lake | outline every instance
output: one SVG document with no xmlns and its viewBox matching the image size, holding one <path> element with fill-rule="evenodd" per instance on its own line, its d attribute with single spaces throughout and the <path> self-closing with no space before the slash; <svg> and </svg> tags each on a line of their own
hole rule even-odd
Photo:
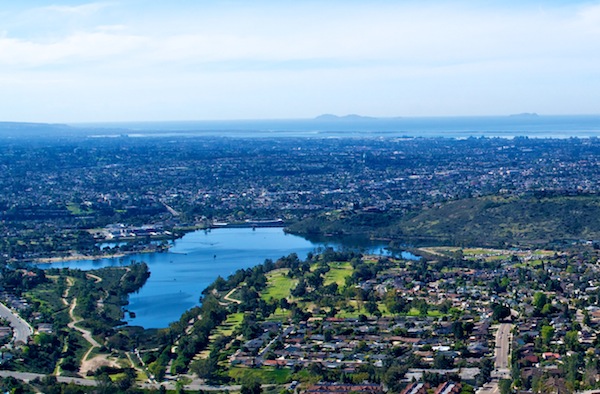
<svg viewBox="0 0 600 394">
<path fill-rule="evenodd" d="M 284 233 L 283 228 L 224 228 L 210 231 L 201 230 L 187 234 L 179 240 L 174 241 L 173 247 L 167 253 L 136 254 L 118 258 L 109 258 L 94 260 L 68 261 L 49 264 L 40 264 L 40 268 L 76 268 L 87 270 L 113 266 L 125 266 L 134 261 L 143 261 L 148 264 L 151 276 L 140 291 L 130 295 L 128 309 L 136 314 L 135 318 L 126 317 L 127 323 L 147 328 L 163 328 L 180 317 L 183 312 L 199 304 L 199 297 L 203 289 L 212 283 L 219 275 L 225 278 L 240 268 L 247 268 L 263 263 L 266 258 L 274 260 L 296 252 L 301 259 L 305 259 L 308 253 L 320 247 L 330 246 L 338 248 L 343 245 L 333 242 L 329 243 L 311 242 L 301 237 Z M 366 250 L 372 253 L 386 253 L 382 245 L 373 244 Z M 403 251 L 404 258 L 415 257 Z"/>
</svg>

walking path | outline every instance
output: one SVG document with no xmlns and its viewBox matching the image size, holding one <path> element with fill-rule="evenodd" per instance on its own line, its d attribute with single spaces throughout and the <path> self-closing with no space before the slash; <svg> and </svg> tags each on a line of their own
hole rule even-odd
<svg viewBox="0 0 600 394">
<path fill-rule="evenodd" d="M 89 370 L 93 370 L 102 365 L 119 366 L 116 362 L 109 360 L 104 354 L 91 359 L 89 358 L 94 349 L 102 347 L 101 345 L 92 335 L 91 331 L 78 326 L 78 324 L 84 320 L 75 316 L 74 311 L 77 305 L 77 298 L 73 298 L 69 308 L 69 316 L 71 321 L 67 324 L 69 328 L 78 331 L 82 336 L 90 345 L 90 347 L 87 352 L 83 355 L 79 372 L 81 375 L 85 376 Z M 74 281 L 72 277 L 67 277 L 67 284 L 68 286 L 64 293 L 62 301 L 65 305 L 69 305 L 68 297 L 72 286 L 74 285 Z M 90 278 L 94 279 L 98 283 L 102 281 L 102 278 L 93 274 L 85 274 Z M 59 375 L 59 369 L 57 368 L 56 374 Z"/>
<path fill-rule="evenodd" d="M 240 304 L 243 302 L 241 301 L 230 297 L 233 293 L 233 292 L 237 290 L 237 287 L 235 287 L 224 296 L 223 298 L 228 301 L 231 302 L 238 304 Z"/>
</svg>

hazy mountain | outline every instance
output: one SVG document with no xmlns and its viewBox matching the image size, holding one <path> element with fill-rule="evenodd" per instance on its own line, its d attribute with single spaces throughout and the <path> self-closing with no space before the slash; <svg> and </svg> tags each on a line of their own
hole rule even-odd
<svg viewBox="0 0 600 394">
<path fill-rule="evenodd" d="M 32 123 L 20 122 L 0 122 L 0 137 L 9 138 L 18 138 L 41 137 L 58 136 L 68 134 L 72 134 L 77 131 L 77 130 L 65 124 Z"/>
<path fill-rule="evenodd" d="M 512 114 L 508 116 L 511 117 L 516 117 L 529 118 L 533 118 L 538 117 L 540 116 L 536 113 L 521 113 L 517 114 Z"/>
</svg>

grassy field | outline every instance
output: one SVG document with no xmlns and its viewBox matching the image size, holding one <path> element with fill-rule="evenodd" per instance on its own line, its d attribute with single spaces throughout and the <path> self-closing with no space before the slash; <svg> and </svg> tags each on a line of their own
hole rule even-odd
<svg viewBox="0 0 600 394">
<path fill-rule="evenodd" d="M 245 315 L 242 311 L 237 313 L 233 313 L 228 315 L 227 319 L 214 330 L 211 334 L 210 338 L 211 342 L 217 338 L 221 336 L 228 336 L 232 335 L 235 331 L 241 324 Z M 210 349 L 210 343 L 207 347 L 207 349 Z"/>
<path fill-rule="evenodd" d="M 352 265 L 348 262 L 341 263 L 330 263 L 330 271 L 325 274 L 324 279 L 324 285 L 328 285 L 332 283 L 337 283 L 339 288 L 340 287 L 344 286 L 346 278 L 352 274 Z"/>
<path fill-rule="evenodd" d="M 282 309 L 278 307 L 274 313 L 269 316 L 266 320 L 269 321 L 278 321 L 283 322 L 287 321 L 290 314 L 290 312 Z"/>
<path fill-rule="evenodd" d="M 266 274 L 268 282 L 267 287 L 261 294 L 261 298 L 266 301 L 272 299 L 270 298 L 280 299 L 289 297 L 291 291 L 297 284 L 299 280 L 288 278 L 287 275 L 290 269 L 279 269 L 270 272 Z"/>
<path fill-rule="evenodd" d="M 35 302 L 40 303 L 40 309 L 45 310 L 51 313 L 55 313 L 66 308 L 61 299 L 61 294 L 58 294 L 57 290 L 58 288 L 54 282 L 50 284 L 43 284 L 28 292 L 27 294 L 29 299 Z"/>
<path fill-rule="evenodd" d="M 229 314 L 226 320 L 212 331 L 209 339 L 209 343 L 203 351 L 197 354 L 196 358 L 201 359 L 205 359 L 209 356 L 213 342 L 218 338 L 222 336 L 229 336 L 233 334 L 243 321 L 244 313 L 240 312 L 236 313 Z"/>
<path fill-rule="evenodd" d="M 66 287 L 59 286 L 58 283 L 64 283 L 64 278 L 56 276 L 47 276 L 52 282 L 40 285 L 33 289 L 27 292 L 27 298 L 31 301 L 39 304 L 38 310 L 42 313 L 52 315 L 54 321 L 58 326 L 65 325 L 69 322 L 68 307 L 62 301 L 62 293 Z"/>
<path fill-rule="evenodd" d="M 429 317 L 441 317 L 445 315 L 441 312 L 437 310 L 428 310 L 427 315 Z M 409 312 L 408 311 L 407 316 L 411 316 L 415 317 L 416 316 L 420 316 L 420 314 L 419 310 L 415 308 L 411 308 Z"/>
<path fill-rule="evenodd" d="M 336 317 L 343 318 L 357 318 L 361 315 L 365 315 L 370 316 L 364 308 L 364 306 L 362 306 L 359 311 L 359 303 L 355 300 L 349 300 L 347 304 L 352 306 L 355 310 L 351 312 L 346 310 L 342 310 L 337 313 Z M 387 308 L 383 302 L 378 302 L 377 306 L 383 317 L 389 317 L 394 316 Z"/>
<path fill-rule="evenodd" d="M 522 259 L 530 260 L 526 263 L 522 264 L 518 264 L 515 266 L 533 266 L 540 265 L 542 261 L 541 258 L 551 258 L 556 253 L 553 251 L 540 249 L 531 251 L 530 250 L 522 251 L 518 251 L 502 249 L 484 248 L 469 248 L 447 247 L 430 247 L 426 248 L 419 248 L 424 252 L 436 255 L 441 255 L 450 256 L 454 253 L 460 250 L 465 258 L 469 260 L 477 260 L 482 259 L 488 262 L 493 262 L 509 260 L 515 255 Z"/>
<path fill-rule="evenodd" d="M 93 212 L 93 210 L 87 209 L 82 209 L 81 205 L 76 203 L 70 202 L 72 203 L 68 203 L 66 207 L 69 212 L 73 215 L 77 216 L 78 215 L 88 214 Z"/>
<path fill-rule="evenodd" d="M 216 328 L 214 335 L 219 336 L 227 336 L 232 335 L 234 331 L 238 328 L 242 321 L 244 316 L 243 311 L 238 313 L 233 313 L 229 315 L 225 321 L 220 325 Z"/>
<path fill-rule="evenodd" d="M 229 370 L 229 376 L 239 382 L 252 378 L 256 379 L 262 383 L 267 384 L 282 384 L 290 382 L 291 370 L 288 368 L 277 369 L 268 367 L 256 368 L 252 369 L 246 368 L 234 367 Z"/>
</svg>

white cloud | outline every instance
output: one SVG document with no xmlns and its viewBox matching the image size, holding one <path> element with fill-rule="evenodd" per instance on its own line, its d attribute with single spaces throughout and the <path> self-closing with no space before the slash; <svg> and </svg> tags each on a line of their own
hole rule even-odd
<svg viewBox="0 0 600 394">
<path fill-rule="evenodd" d="M 119 35 L 102 32 L 82 32 L 73 34 L 55 42 L 45 43 L 7 38 L 0 38 L 0 65 L 5 66 L 30 67 L 37 67 L 54 66 L 58 64 L 66 65 L 70 68 L 81 66 L 82 62 L 94 60 L 99 61 L 114 61 L 112 59 L 140 48 L 146 40 L 142 37 L 127 35 Z"/>
<path fill-rule="evenodd" d="M 72 6 L 62 5 L 50 5 L 31 10 L 34 12 L 38 12 L 45 13 L 49 12 L 63 14 L 68 15 L 85 16 L 89 16 L 94 14 L 101 10 L 114 4 L 109 2 L 95 2 Z"/>
<path fill-rule="evenodd" d="M 545 56 L 549 54 L 585 54 L 600 41 L 600 31 L 591 29 L 600 25 L 596 20 L 600 15 L 600 7 L 587 7 L 575 14 L 525 12 L 459 9 L 442 6 L 417 9 L 392 5 L 380 8 L 360 7 L 344 11 L 341 17 L 328 20 L 313 16 L 318 10 L 305 9 L 293 19 L 280 21 L 287 16 L 284 9 L 274 15 L 264 15 L 257 11 L 247 15 L 229 15 L 227 9 L 216 14 L 184 16 L 182 21 L 156 16 L 145 24 L 110 24 L 103 20 L 85 30 L 81 29 L 51 40 L 22 40 L 4 35 L 3 62 L 17 62 L 20 57 L 40 58 L 40 66 L 46 58 L 52 65 L 62 57 L 76 61 L 78 56 L 102 58 L 107 62 L 117 59 L 120 63 L 124 48 L 133 52 L 127 56 L 132 62 L 155 62 L 159 64 L 185 62 L 196 64 L 215 62 L 281 62 L 331 60 L 341 63 L 356 61 L 377 63 L 387 61 L 425 66 L 429 63 L 439 64 L 489 59 Z M 94 3 L 73 7 L 45 7 L 76 13 L 90 12 L 106 6 L 106 3 Z M 198 17 L 196 24 L 191 26 L 189 20 Z M 53 54 L 36 56 L 27 52 Z M 217 18 L 218 23 L 209 18 Z"/>
<path fill-rule="evenodd" d="M 51 94 L 61 96 L 60 102 L 75 107 L 101 102 L 107 119 L 142 119 L 145 112 L 162 119 L 233 117 L 281 117 L 323 112 L 336 105 L 340 111 L 389 115 L 406 114 L 406 109 L 423 114 L 486 112 L 497 113 L 501 105 L 529 105 L 512 111 L 564 112 L 560 108 L 576 109 L 577 101 L 566 102 L 557 91 L 566 87 L 560 81 L 571 77 L 570 96 L 599 97 L 600 81 L 591 80 L 579 86 L 581 80 L 594 75 L 600 67 L 600 4 L 539 9 L 532 7 L 472 7 L 468 4 L 379 2 L 375 3 L 314 2 L 231 7 L 214 3 L 206 8 L 199 2 L 180 12 L 174 6 L 161 12 L 156 9 L 124 10 L 124 3 L 100 2 L 70 7 L 52 6 L 36 9 L 36 18 L 52 14 L 39 31 L 19 35 L 19 28 L 0 27 L 0 89 L 16 98 L 25 90 L 29 101 Z M 545 92 L 538 100 L 542 109 L 530 108 L 536 91 Z M 591 103 L 580 103 L 583 112 L 590 112 Z M 105 10 L 120 10 L 118 19 Z M 37 106 L 39 111 L 47 105 L 40 99 Z M 0 108 L 15 105 L 0 101 Z M 24 19 L 21 28 L 32 21 Z M 86 116 L 99 116 L 97 111 Z"/>
</svg>

